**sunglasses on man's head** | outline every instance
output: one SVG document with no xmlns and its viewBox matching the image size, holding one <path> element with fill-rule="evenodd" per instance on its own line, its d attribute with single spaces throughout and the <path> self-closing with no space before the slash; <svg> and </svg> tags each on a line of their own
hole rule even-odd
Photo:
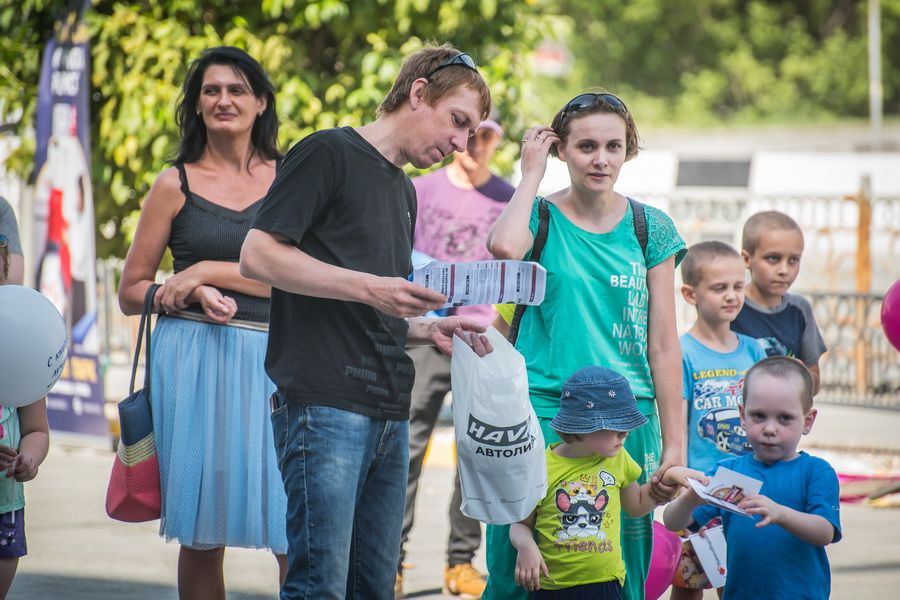
<svg viewBox="0 0 900 600">
<path fill-rule="evenodd" d="M 477 72 L 477 67 L 475 61 L 469 54 L 461 53 L 449 59 L 428 73 L 425 77 L 426 79 L 430 79 L 434 74 L 442 69 L 455 65 L 459 65 Z"/>
<path fill-rule="evenodd" d="M 567 103 L 563 110 L 562 116 L 563 120 L 567 115 L 596 107 L 597 105 L 605 104 L 617 112 L 628 113 L 628 110 L 623 101 L 615 95 L 608 93 L 595 93 L 591 92 L 582 94 L 574 98 Z"/>
</svg>

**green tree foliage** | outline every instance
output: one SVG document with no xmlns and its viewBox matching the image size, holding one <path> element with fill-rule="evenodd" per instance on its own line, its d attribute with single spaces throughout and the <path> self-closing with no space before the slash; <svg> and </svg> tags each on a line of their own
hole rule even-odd
<svg viewBox="0 0 900 600">
<path fill-rule="evenodd" d="M 519 0 L 162 0 L 156 1 L 94 0 L 94 9 L 87 17 L 91 33 L 92 77 L 93 176 L 98 227 L 98 254 L 123 256 L 138 216 L 139 202 L 177 148 L 178 134 L 173 118 L 180 85 L 189 63 L 205 48 L 224 44 L 242 47 L 261 62 L 275 83 L 281 127 L 280 143 L 284 149 L 315 129 L 344 125 L 357 126 L 374 118 L 375 110 L 397 74 L 403 58 L 429 41 L 448 42 L 472 54 L 489 83 L 500 115 L 510 116 L 521 95 L 520 84 L 527 71 L 526 52 L 541 32 L 532 19 L 537 12 Z M 24 109 L 18 125 L 20 135 L 27 141 L 27 125 L 33 122 L 41 50 L 51 34 L 53 20 L 64 0 L 0 0 L 0 106 L 8 114 Z M 26 143 L 7 164 L 24 174 L 29 171 L 34 142 Z M 511 144 L 504 161 L 510 166 L 514 149 Z"/>
<path fill-rule="evenodd" d="M 136 220 L 139 202 L 178 144 L 173 115 L 181 80 L 191 60 L 207 47 L 226 43 L 247 49 L 270 73 L 278 93 L 283 149 L 313 130 L 338 125 L 358 125 L 371 119 L 405 56 L 429 40 L 451 43 L 475 56 L 490 84 L 510 141 L 516 142 L 525 124 L 548 122 L 554 111 L 579 91 L 597 85 L 623 94 L 640 119 L 640 125 L 747 123 L 867 117 L 868 110 L 866 2 L 862 0 L 693 0 L 684 3 L 665 0 L 266 0 L 96 0 L 88 16 L 92 48 L 92 161 L 100 256 L 123 255 Z M 7 167 L 28 176 L 33 158 L 34 140 L 28 129 L 33 122 L 41 51 L 66 0 L 0 0 L 0 112 L 24 144 L 7 162 Z M 900 112 L 900 24 L 900 0 L 881 0 L 884 109 L 889 116 Z M 530 50 L 543 38 L 561 39 L 573 53 L 573 70 L 563 78 L 529 75 Z M 499 151 L 498 166 L 509 169 L 519 144 L 509 142 Z"/>
<path fill-rule="evenodd" d="M 587 0 L 551 0 L 559 13 L 569 16 L 567 39 L 576 67 L 564 82 L 548 88 L 569 90 L 600 86 L 627 94 L 633 105 L 641 107 L 642 122 L 661 124 L 816 120 L 868 116 L 867 2 L 860 0 L 807 0 L 801 3 L 778 0 L 693 0 L 685 3 L 662 0 L 633 0 L 626 2 Z M 900 62 L 893 59 L 900 55 L 900 0 L 880 0 L 881 10 L 884 104 L 886 114 L 900 115 Z M 543 95 L 553 106 L 566 100 L 559 93 Z"/>
<path fill-rule="evenodd" d="M 6 129 L 17 123 L 19 132 L 23 131 L 22 124 L 33 123 L 41 53 L 48 37 L 52 33 L 59 0 L 0 0 L 0 121 Z M 34 147 L 34 137 L 22 136 L 23 147 L 8 162 L 6 166 L 15 172 L 26 173 L 33 159 Z"/>
</svg>

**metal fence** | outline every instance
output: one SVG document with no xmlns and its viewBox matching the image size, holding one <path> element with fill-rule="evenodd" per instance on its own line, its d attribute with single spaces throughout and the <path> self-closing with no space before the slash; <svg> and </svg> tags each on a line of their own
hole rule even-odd
<svg viewBox="0 0 900 600">
<path fill-rule="evenodd" d="M 860 269 L 857 254 L 860 216 L 858 197 L 833 196 L 757 196 L 744 191 L 713 190 L 709 191 L 685 192 L 663 196 L 647 196 L 640 199 L 666 210 L 689 245 L 715 238 L 739 247 L 742 224 L 751 214 L 763 210 L 779 210 L 793 217 L 803 229 L 806 243 L 801 271 L 794 288 L 813 302 L 817 322 L 829 350 L 820 361 L 821 389 L 817 401 L 900 410 L 900 352 L 889 344 L 880 326 L 881 294 L 855 294 Z M 869 270 L 871 290 L 886 290 L 900 275 L 900 196 L 875 196 L 870 199 L 871 220 L 868 236 L 869 257 L 865 269 Z M 695 318 L 694 309 L 682 301 L 678 293 L 678 319 L 680 331 L 686 329 Z"/>
<path fill-rule="evenodd" d="M 820 361 L 821 379 L 821 391 L 816 400 L 837 403 L 873 407 L 900 409 L 900 351 L 892 347 L 884 334 L 880 324 L 880 313 L 883 296 L 870 294 L 839 294 L 818 293 L 807 295 L 813 305 L 816 319 L 829 350 Z"/>
<path fill-rule="evenodd" d="M 803 228 L 806 241 L 803 264 L 795 289 L 810 291 L 805 294 L 813 303 L 817 322 L 829 349 L 821 360 L 822 389 L 816 401 L 888 408 L 900 410 L 900 353 L 889 344 L 880 327 L 881 294 L 855 294 L 857 224 L 859 220 L 859 205 L 843 196 L 791 196 L 769 197 L 753 196 L 745 192 L 715 191 L 670 194 L 666 196 L 638 196 L 641 200 L 662 208 L 672 217 L 688 244 L 710 239 L 718 239 L 739 246 L 740 228 L 749 215 L 760 210 L 778 209 L 794 217 Z M 116 296 L 122 262 L 119 258 L 98 260 L 98 315 L 102 344 L 101 365 L 130 365 L 138 318 L 121 315 Z M 871 254 L 872 290 L 886 290 L 900 275 L 900 197 L 876 197 L 871 200 Z M 677 293 L 679 330 L 684 330 L 696 316 Z"/>
<path fill-rule="evenodd" d="M 742 225 L 750 215 L 763 210 L 778 210 L 792 216 L 803 230 L 805 241 L 803 263 L 794 289 L 815 292 L 857 293 L 857 241 L 860 209 L 854 197 L 812 195 L 759 196 L 743 191 L 715 191 L 681 192 L 664 196 L 637 197 L 663 209 L 670 215 L 688 244 L 713 239 L 724 241 L 739 248 Z M 869 236 L 871 287 L 866 290 L 885 291 L 900 275 L 900 196 L 875 196 L 870 199 L 871 221 Z"/>
<path fill-rule="evenodd" d="M 117 297 L 118 287 L 123 261 L 115 258 L 97 260 L 98 325 L 101 343 L 101 365 L 106 366 L 113 364 L 122 365 L 131 363 L 137 324 L 140 318 L 125 316 L 120 310 Z"/>
</svg>

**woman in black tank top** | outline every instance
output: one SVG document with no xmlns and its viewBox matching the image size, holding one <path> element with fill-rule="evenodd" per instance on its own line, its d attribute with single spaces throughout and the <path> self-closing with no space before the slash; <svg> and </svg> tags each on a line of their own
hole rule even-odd
<svg viewBox="0 0 900 600">
<path fill-rule="evenodd" d="M 179 596 L 224 597 L 223 559 L 225 546 L 268 548 L 276 554 L 283 580 L 287 545 L 285 534 L 286 501 L 274 453 L 266 399 L 275 389 L 264 370 L 270 288 L 240 275 L 238 265 L 241 247 L 263 197 L 272 183 L 281 154 L 276 147 L 278 126 L 274 89 L 258 62 L 238 48 L 221 47 L 208 50 L 190 67 L 176 116 L 183 137 L 173 166 L 159 175 L 144 203 L 135 237 L 126 259 L 119 292 L 120 307 L 127 314 L 140 314 L 144 293 L 155 279 L 165 248 L 172 250 L 175 272 L 154 295 L 154 311 L 162 313 L 153 338 L 151 396 L 155 440 L 159 457 L 162 501 L 160 535 L 181 544 L 178 572 Z"/>
</svg>

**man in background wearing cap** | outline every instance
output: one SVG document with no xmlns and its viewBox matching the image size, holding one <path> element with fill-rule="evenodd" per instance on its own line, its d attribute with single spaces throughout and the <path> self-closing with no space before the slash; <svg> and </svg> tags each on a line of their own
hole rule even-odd
<svg viewBox="0 0 900 600">
<path fill-rule="evenodd" d="M 503 135 L 503 130 L 496 120 L 490 119 L 481 123 L 464 152 L 457 152 L 449 165 L 413 180 L 417 195 L 418 209 L 413 248 L 440 261 L 463 262 L 494 259 L 485 247 L 488 231 L 514 193 L 514 187 L 489 171 L 489 164 Z M 410 421 L 410 463 L 396 593 L 399 598 L 402 592 L 402 566 L 405 554 L 404 547 L 413 525 L 416 495 L 425 452 L 446 394 L 450 389 L 450 359 L 431 347 L 420 346 L 406 349 L 415 362 L 416 376 L 411 398 Z M 481 543 L 481 527 L 479 522 L 462 514 L 459 478 L 457 473 L 449 509 L 450 531 L 444 580 L 444 591 L 468 599 L 479 599 L 485 585 L 483 577 L 470 563 Z M 488 327 L 497 315 L 491 304 L 455 308 L 453 314 L 470 318 Z"/>
</svg>

